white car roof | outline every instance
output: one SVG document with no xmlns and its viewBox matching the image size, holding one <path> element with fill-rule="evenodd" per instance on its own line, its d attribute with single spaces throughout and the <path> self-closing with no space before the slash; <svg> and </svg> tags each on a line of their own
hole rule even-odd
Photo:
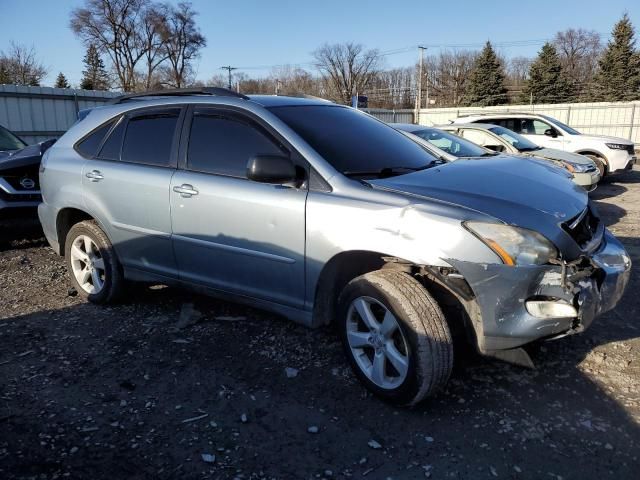
<svg viewBox="0 0 640 480">
<path fill-rule="evenodd" d="M 472 114 L 459 117 L 453 120 L 453 123 L 459 124 L 460 123 L 467 123 L 471 120 L 481 119 L 486 118 L 486 119 L 499 118 L 544 118 L 541 114 L 520 112 L 496 112 L 494 113 L 486 113 Z"/>
</svg>

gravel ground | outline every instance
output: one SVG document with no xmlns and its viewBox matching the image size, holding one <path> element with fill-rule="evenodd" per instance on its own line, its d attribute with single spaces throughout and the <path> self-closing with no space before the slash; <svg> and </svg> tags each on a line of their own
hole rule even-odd
<svg viewBox="0 0 640 480">
<path fill-rule="evenodd" d="M 392 408 L 368 394 L 350 374 L 335 334 L 329 328 L 311 331 L 270 314 L 168 288 L 135 289 L 130 302 L 104 309 L 82 302 L 69 291 L 64 263 L 46 244 L 37 226 L 29 223 L 0 225 L 0 478 L 139 478 L 430 478 L 637 478 L 640 465 L 640 296 L 634 295 L 640 284 L 640 169 L 605 181 L 593 195 L 611 229 L 627 247 L 635 263 L 631 285 L 618 308 L 598 319 L 586 333 L 545 344 L 533 354 L 537 370 L 525 370 L 492 360 L 471 357 L 460 361 L 447 390 L 412 410 Z"/>
</svg>

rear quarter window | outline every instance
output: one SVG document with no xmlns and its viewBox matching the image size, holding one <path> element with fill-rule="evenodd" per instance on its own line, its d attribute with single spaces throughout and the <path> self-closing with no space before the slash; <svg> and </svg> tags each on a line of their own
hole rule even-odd
<svg viewBox="0 0 640 480">
<path fill-rule="evenodd" d="M 78 143 L 76 145 L 76 150 L 85 157 L 92 158 L 96 155 L 103 140 L 114 123 L 113 120 L 101 126 L 96 129 Z"/>
</svg>

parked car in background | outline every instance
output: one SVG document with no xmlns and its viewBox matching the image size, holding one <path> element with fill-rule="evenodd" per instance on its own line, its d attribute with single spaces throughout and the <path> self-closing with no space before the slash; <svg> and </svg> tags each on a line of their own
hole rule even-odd
<svg viewBox="0 0 640 480">
<path fill-rule="evenodd" d="M 622 245 L 605 227 L 584 191 L 573 187 L 568 173 L 543 162 L 525 161 L 505 155 L 446 163 L 404 135 L 362 111 L 320 100 L 279 96 L 245 96 L 218 87 L 129 95 L 94 110 L 74 126 L 46 153 L 41 170 L 43 197 L 38 213 L 47 239 L 55 251 L 65 256 L 71 282 L 82 296 L 100 305 L 113 301 L 126 290 L 124 279 L 178 285 L 271 310 L 311 327 L 335 323 L 354 373 L 374 394 L 401 405 L 414 404 L 447 383 L 453 365 L 454 335 L 471 342 L 481 353 L 526 364 L 528 356 L 521 346 L 533 341 L 581 332 L 600 314 L 616 306 L 629 280 L 630 260 Z"/>
<path fill-rule="evenodd" d="M 584 134 L 552 117 L 546 115 L 529 113 L 490 113 L 464 116 L 453 120 L 454 124 L 482 123 L 499 125 L 519 134 L 541 146 L 585 155 L 594 160 L 600 171 L 601 177 L 614 172 L 630 169 L 637 160 L 633 142 L 618 137 Z"/>
<path fill-rule="evenodd" d="M 428 127 L 412 124 L 391 124 L 396 128 L 410 133 L 460 158 L 496 155 L 500 152 L 508 154 L 518 154 L 548 160 L 570 172 L 575 183 L 590 191 L 595 189 L 600 177 L 599 173 L 593 161 L 586 157 L 577 154 L 539 147 L 522 137 L 504 128 L 493 125 L 476 124 L 434 127 Z"/>
<path fill-rule="evenodd" d="M 41 200 L 38 171 L 42 155 L 55 140 L 52 140 L 29 146 L 14 134 L 5 128 L 0 126 L 0 217 L 35 215 L 37 206 Z"/>
<path fill-rule="evenodd" d="M 452 134 L 446 132 L 437 128 L 405 123 L 388 123 L 393 127 L 403 132 L 410 133 L 414 138 L 416 137 L 422 140 L 427 144 L 452 157 L 452 160 L 459 158 L 479 157 L 488 156 L 496 156 L 496 152 L 483 147 Z"/>
</svg>

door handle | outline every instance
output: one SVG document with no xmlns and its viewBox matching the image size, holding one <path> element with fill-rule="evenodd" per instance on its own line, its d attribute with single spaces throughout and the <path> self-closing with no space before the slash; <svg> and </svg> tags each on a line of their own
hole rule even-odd
<svg viewBox="0 0 640 480">
<path fill-rule="evenodd" d="M 86 173 L 86 177 L 90 179 L 93 182 L 97 182 L 103 179 L 104 178 L 100 171 L 96 170 L 92 170 L 92 171 Z"/>
<path fill-rule="evenodd" d="M 188 198 L 194 195 L 198 195 L 198 190 L 195 189 L 192 185 L 188 184 L 181 184 L 183 185 L 173 187 L 173 191 L 177 193 L 180 193 L 183 198 Z"/>
</svg>

